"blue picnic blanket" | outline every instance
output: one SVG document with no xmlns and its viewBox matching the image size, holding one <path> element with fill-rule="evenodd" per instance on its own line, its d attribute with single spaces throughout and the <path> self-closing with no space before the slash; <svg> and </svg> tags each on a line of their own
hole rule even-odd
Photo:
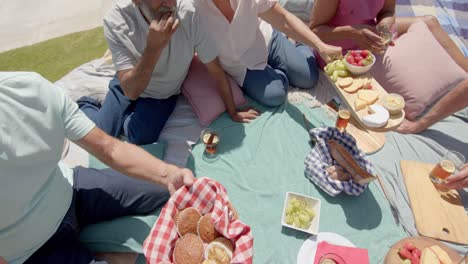
<svg viewBox="0 0 468 264">
<path fill-rule="evenodd" d="M 432 15 L 436 17 L 441 25 L 459 47 L 466 56 L 468 56 L 468 0 L 397 0 L 396 16 L 415 16 Z"/>
</svg>

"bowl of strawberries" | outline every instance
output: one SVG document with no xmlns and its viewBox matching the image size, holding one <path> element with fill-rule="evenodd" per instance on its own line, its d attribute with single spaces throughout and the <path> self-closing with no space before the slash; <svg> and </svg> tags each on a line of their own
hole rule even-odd
<svg viewBox="0 0 468 264">
<path fill-rule="evenodd" d="M 371 69 L 375 62 L 375 56 L 368 50 L 349 50 L 345 56 L 345 64 L 347 68 L 351 73 L 355 75 L 359 75 L 363 74 L 367 72 Z"/>
</svg>

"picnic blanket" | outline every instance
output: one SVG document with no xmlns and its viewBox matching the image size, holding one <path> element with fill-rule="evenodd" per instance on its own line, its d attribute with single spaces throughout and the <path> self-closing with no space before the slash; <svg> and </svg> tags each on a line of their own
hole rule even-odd
<svg viewBox="0 0 468 264">
<path fill-rule="evenodd" d="M 442 0 L 444 1 L 436 0 L 397 0 L 397 16 L 415 16 L 432 15 L 436 17 L 441 25 L 459 47 L 466 56 L 468 56 L 468 1 L 464 0 Z"/>
</svg>

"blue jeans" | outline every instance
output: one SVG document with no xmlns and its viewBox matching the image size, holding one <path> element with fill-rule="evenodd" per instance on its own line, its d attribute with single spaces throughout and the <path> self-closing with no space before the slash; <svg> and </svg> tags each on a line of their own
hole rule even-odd
<svg viewBox="0 0 468 264">
<path fill-rule="evenodd" d="M 140 98 L 133 101 L 126 97 L 123 92 L 117 77 L 114 77 L 109 84 L 109 90 L 102 106 L 95 100 L 89 97 L 82 97 L 77 102 L 81 110 L 101 129 L 113 137 L 118 137 L 123 133 L 131 143 L 139 145 L 154 143 L 158 140 L 160 133 L 176 105 L 177 95 L 172 96 L 166 99 Z"/>
<path fill-rule="evenodd" d="M 26 264 L 45 263 L 62 263 L 73 264 L 106 263 L 101 261 L 96 261 L 92 253 L 77 240 L 81 229 L 88 225 L 100 222 L 114 219 L 121 216 L 147 214 L 152 212 L 165 203 L 169 197 L 169 193 L 165 187 L 128 177 L 111 169 L 105 169 L 99 170 L 80 167 L 74 168 L 74 175 L 73 198 L 72 203 L 62 222 L 53 236 L 37 251 L 25 262 Z"/>
<path fill-rule="evenodd" d="M 299 88 L 308 89 L 315 87 L 318 79 L 318 69 L 313 51 L 308 47 L 301 44 L 296 46 L 292 43 L 282 34 L 275 30 L 272 35 L 268 59 L 268 64 L 264 70 L 247 70 L 242 89 L 250 97 L 263 104 L 274 107 L 282 104 L 286 99 L 289 85 Z"/>
</svg>

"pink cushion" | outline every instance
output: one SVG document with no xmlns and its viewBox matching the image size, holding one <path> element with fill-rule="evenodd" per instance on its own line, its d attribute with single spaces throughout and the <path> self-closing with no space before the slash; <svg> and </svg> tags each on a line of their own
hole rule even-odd
<svg viewBox="0 0 468 264">
<path fill-rule="evenodd" d="M 213 78 L 210 75 L 205 65 L 196 57 L 194 57 L 185 81 L 182 88 L 182 92 L 188 100 L 196 114 L 201 125 L 207 126 L 226 110 L 222 99 L 218 92 L 217 84 Z M 240 88 L 235 81 L 228 76 L 228 80 L 230 83 L 232 93 L 236 107 L 247 103 Z"/>
<path fill-rule="evenodd" d="M 429 29 L 423 21 L 419 21 L 412 24 L 409 28 L 407 33 L 402 35 L 395 42 L 395 46 L 390 46 L 384 55 L 379 57 L 370 72 L 388 93 L 397 93 L 403 96 L 406 101 L 406 118 L 413 120 L 417 118 L 425 109 L 425 108 L 433 103 L 440 97 L 452 89 L 463 80 L 468 78 L 468 74 L 459 66 L 455 62 L 437 41 Z"/>
</svg>

